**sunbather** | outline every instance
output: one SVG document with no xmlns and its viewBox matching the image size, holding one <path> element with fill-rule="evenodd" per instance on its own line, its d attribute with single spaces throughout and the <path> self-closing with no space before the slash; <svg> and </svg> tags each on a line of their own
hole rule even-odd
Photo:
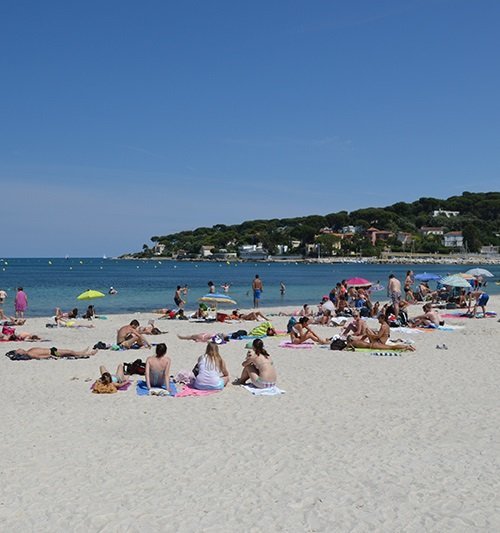
<svg viewBox="0 0 500 533">
<path fill-rule="evenodd" d="M 117 333 L 117 339 L 116 344 L 121 347 L 126 349 L 130 348 L 135 345 L 139 347 L 145 347 L 150 348 L 151 346 L 147 340 L 138 332 L 139 325 L 138 321 L 134 319 L 127 325 L 120 328 Z"/>
<path fill-rule="evenodd" d="M 161 343 L 156 346 L 156 352 L 155 356 L 151 356 L 146 359 L 146 363 L 145 376 L 148 389 L 155 388 L 164 388 L 168 389 L 170 377 L 170 369 L 171 361 L 170 357 L 166 356 L 167 350 L 166 344 Z"/>
<path fill-rule="evenodd" d="M 356 309 L 353 313 L 353 319 L 344 329 L 340 335 L 344 338 L 350 334 L 352 338 L 359 338 L 361 339 L 365 337 L 367 333 L 367 325 L 365 321 L 361 317 L 359 312 Z"/>
<path fill-rule="evenodd" d="M 425 303 L 422 308 L 424 312 L 424 314 L 415 317 L 409 320 L 410 327 L 416 327 L 420 326 L 427 327 L 436 327 L 440 325 L 444 325 L 444 321 L 440 319 L 438 311 L 433 309 L 431 303 Z"/>
<path fill-rule="evenodd" d="M 9 355 L 13 353 L 22 357 L 16 357 L 19 359 L 38 359 L 61 358 L 88 358 L 88 357 L 96 354 L 98 350 L 87 348 L 83 351 L 79 351 L 63 348 L 59 349 L 55 347 L 49 348 L 35 348 L 35 347 L 28 350 L 18 349 L 8 353 L 9 357 L 16 358 Z"/>
<path fill-rule="evenodd" d="M 229 318 L 234 320 L 249 321 L 260 321 L 262 320 L 266 321 L 269 319 L 263 315 L 261 311 L 253 311 L 246 313 L 240 313 L 238 309 L 235 309 L 232 313 Z"/>
<path fill-rule="evenodd" d="M 102 364 L 99 368 L 101 376 L 100 380 L 103 384 L 107 384 L 111 383 L 120 387 L 131 381 L 126 375 L 125 377 L 124 371 L 123 364 L 119 364 L 116 370 L 115 374 L 111 374 Z"/>
<path fill-rule="evenodd" d="M 324 339 L 318 336 L 308 325 L 309 321 L 309 317 L 301 317 L 299 321 L 295 324 L 293 326 L 290 331 L 291 342 L 294 344 L 301 344 L 308 340 L 312 340 L 320 344 L 329 344 L 330 339 Z"/>
<path fill-rule="evenodd" d="M 247 351 L 247 358 L 242 362 L 243 370 L 239 379 L 235 380 L 232 384 L 239 385 L 245 384 L 249 379 L 255 387 L 262 389 L 275 387 L 277 379 L 277 374 L 269 353 L 265 349 L 262 339 L 255 339 L 252 344 L 252 350 Z"/>
<path fill-rule="evenodd" d="M 380 327 L 377 333 L 367 327 L 366 333 L 362 338 L 358 338 L 350 336 L 347 338 L 348 346 L 356 348 L 365 348 L 397 350 L 412 351 L 416 350 L 413 346 L 405 344 L 387 344 L 390 337 L 390 328 L 386 316 L 381 313 L 378 318 L 380 325 Z"/>
</svg>

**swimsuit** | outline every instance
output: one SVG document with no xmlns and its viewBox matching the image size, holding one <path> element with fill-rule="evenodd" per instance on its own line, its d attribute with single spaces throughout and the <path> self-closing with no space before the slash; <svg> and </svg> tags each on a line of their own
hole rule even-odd
<svg viewBox="0 0 500 533">
<path fill-rule="evenodd" d="M 260 299 L 262 291 L 261 289 L 254 289 L 254 298 L 256 299 Z"/>
<path fill-rule="evenodd" d="M 485 306 L 487 303 L 489 299 L 489 295 L 485 293 L 482 293 L 477 302 L 477 305 L 480 306 Z"/>
<path fill-rule="evenodd" d="M 255 382 L 254 385 L 259 388 L 271 388 L 275 386 L 276 384 L 275 382 L 271 382 L 263 380 L 259 377 L 258 377 Z"/>
</svg>

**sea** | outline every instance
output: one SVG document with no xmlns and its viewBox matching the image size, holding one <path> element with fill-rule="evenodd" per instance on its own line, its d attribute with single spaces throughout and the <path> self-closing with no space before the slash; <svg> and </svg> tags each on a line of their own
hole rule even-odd
<svg viewBox="0 0 500 533">
<path fill-rule="evenodd" d="M 470 268 L 462 265 L 401 265 L 350 263 L 318 264 L 314 263 L 270 263 L 183 262 L 155 260 L 142 261 L 95 258 L 9 258 L 0 260 L 0 288 L 9 293 L 3 307 L 5 314 L 13 314 L 16 288 L 21 286 L 28 295 L 29 305 L 27 316 L 52 316 L 56 307 L 66 311 L 76 307 L 83 313 L 89 303 L 95 305 L 97 314 L 145 312 L 160 308 L 174 308 L 173 296 L 177 285 L 188 286 L 186 309 L 196 309 L 197 300 L 208 292 L 208 281 L 214 281 L 218 292 L 223 292 L 221 285 L 225 283 L 230 284 L 228 295 L 237 302 L 236 308 L 248 309 L 253 307 L 251 284 L 257 273 L 265 285 L 260 307 L 293 306 L 318 303 L 324 294 L 328 294 L 336 282 L 353 277 L 362 277 L 386 287 L 389 273 L 393 273 L 403 282 L 407 270 L 413 270 L 416 274 L 426 272 L 442 275 L 462 272 Z M 487 279 L 486 291 L 490 294 L 500 294 L 500 286 L 494 282 L 500 279 L 500 265 L 485 265 L 495 277 Z M 104 292 L 105 297 L 89 301 L 78 301 L 77 296 L 88 289 Z M 386 290 L 372 293 L 372 299 L 386 300 Z M 280 281 L 286 285 L 285 294 L 280 294 Z M 108 295 L 111 285 L 118 291 L 116 295 Z"/>
</svg>

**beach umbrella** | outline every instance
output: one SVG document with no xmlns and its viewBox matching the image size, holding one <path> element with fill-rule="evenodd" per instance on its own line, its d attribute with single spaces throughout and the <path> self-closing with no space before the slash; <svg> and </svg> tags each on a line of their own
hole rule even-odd
<svg viewBox="0 0 500 533">
<path fill-rule="evenodd" d="M 436 281 L 441 279 L 441 276 L 437 274 L 424 272 L 415 275 L 415 279 L 421 281 L 427 282 L 428 281 Z"/>
<path fill-rule="evenodd" d="M 455 274 L 453 275 L 447 276 L 441 279 L 440 282 L 443 286 L 444 285 L 455 287 L 470 288 L 471 287 L 468 281 L 459 275 Z"/>
<path fill-rule="evenodd" d="M 363 278 L 358 277 L 354 277 L 349 279 L 346 281 L 348 287 L 362 288 L 363 287 L 370 287 L 373 283 Z"/>
<path fill-rule="evenodd" d="M 77 297 L 78 300 L 89 300 L 97 298 L 101 298 L 105 296 L 103 293 L 95 290 L 88 289 L 88 290 L 84 292 Z"/>
<path fill-rule="evenodd" d="M 490 277 L 494 277 L 494 276 L 489 270 L 482 268 L 474 268 L 467 271 L 466 274 L 469 274 L 475 277 L 481 277 L 479 276 Z"/>
<path fill-rule="evenodd" d="M 476 277 L 471 274 L 467 273 L 459 273 L 458 275 L 463 278 L 467 280 L 472 280 Z"/>
<path fill-rule="evenodd" d="M 209 293 L 200 298 L 198 301 L 204 303 L 210 304 L 215 306 L 219 304 L 224 305 L 224 304 L 229 305 L 235 305 L 237 302 L 225 294 Z"/>
</svg>

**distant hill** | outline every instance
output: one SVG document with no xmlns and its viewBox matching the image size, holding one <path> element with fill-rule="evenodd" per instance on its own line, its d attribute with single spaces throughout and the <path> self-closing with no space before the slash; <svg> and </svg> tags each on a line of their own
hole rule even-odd
<svg viewBox="0 0 500 533">
<path fill-rule="evenodd" d="M 500 192 L 477 193 L 465 192 L 461 195 L 443 199 L 424 197 L 412 203 L 399 202 L 384 208 L 363 208 L 351 212 L 343 211 L 334 213 L 293 218 L 246 221 L 240 224 L 230 225 L 217 224 L 209 228 L 203 227 L 162 236 L 151 236 L 152 245 L 144 245 L 143 250 L 133 255 L 137 257 L 166 256 L 197 257 L 200 253 L 240 254 L 244 245 L 246 250 L 262 251 L 271 255 L 282 254 L 316 255 L 318 247 L 322 255 L 344 255 L 361 254 L 367 256 L 379 255 L 381 251 L 389 248 L 393 251 L 410 250 L 417 252 L 450 252 L 460 248 L 475 252 L 485 245 L 500 246 Z M 435 228 L 434 233 L 428 228 Z"/>
</svg>

